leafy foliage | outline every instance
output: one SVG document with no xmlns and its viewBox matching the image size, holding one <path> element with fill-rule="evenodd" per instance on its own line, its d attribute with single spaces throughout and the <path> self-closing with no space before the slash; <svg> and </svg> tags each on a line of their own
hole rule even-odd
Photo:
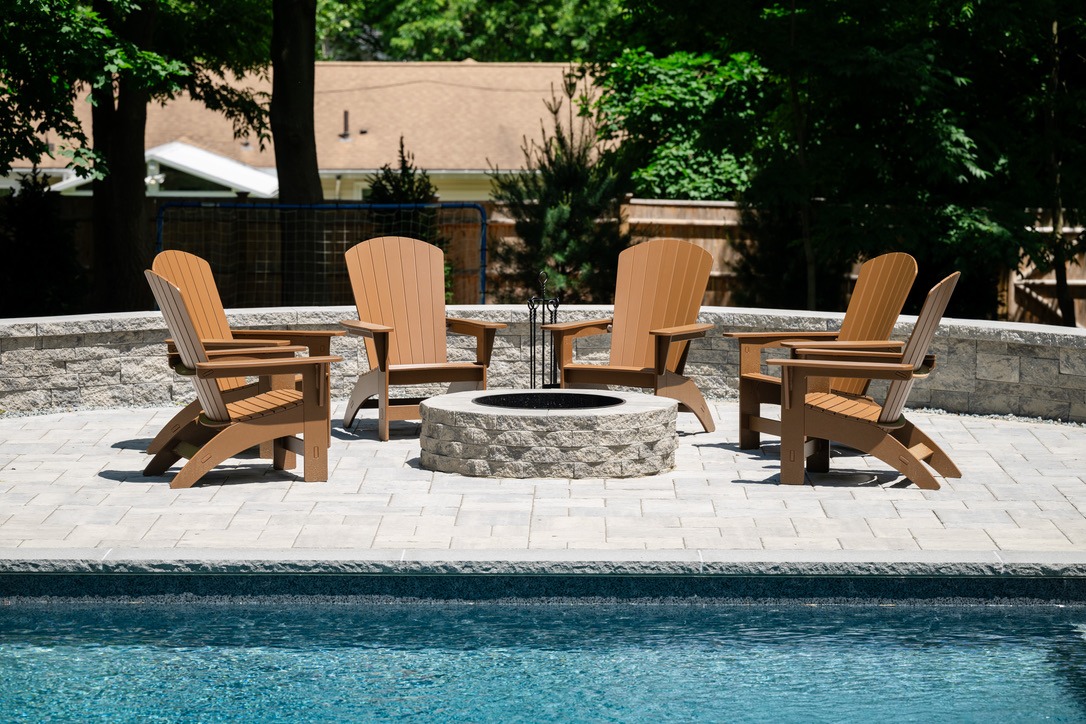
<svg viewBox="0 0 1086 724">
<path fill-rule="evenodd" d="M 659 158 L 678 157 L 693 144 L 687 168 L 704 166 L 703 158 L 722 158 L 719 194 L 734 189 L 759 244 L 741 250 L 740 281 L 750 287 L 750 299 L 775 306 L 842 307 L 841 285 L 828 281 L 855 259 L 891 249 L 909 250 L 932 275 L 963 269 L 962 290 L 975 283 L 975 294 L 956 294 L 952 313 L 991 317 L 998 304 L 995 267 L 1014 264 L 1020 247 L 1029 242 L 1023 224 L 1024 196 L 1006 193 L 1015 185 L 1006 172 L 1016 152 L 1003 139 L 996 148 L 991 124 L 1006 127 L 1005 96 L 996 88 L 1007 79 L 996 61 L 983 68 L 974 60 L 981 36 L 993 56 L 1003 52 L 1016 23 L 992 20 L 979 36 L 978 15 L 1002 8 L 1001 21 L 1038 13 L 1017 0 L 987 0 L 983 3 L 924 0 L 891 3 L 850 0 L 823 3 L 732 0 L 724 13 L 704 0 L 676 0 L 665 5 L 647 0 L 629 0 L 625 27 L 611 35 L 645 47 L 636 54 L 613 47 L 614 62 L 599 66 L 606 92 L 599 105 L 611 134 L 629 137 L 636 179 L 662 179 L 651 188 L 666 196 L 690 196 L 689 185 L 680 174 L 652 175 Z M 800 299 L 788 291 L 803 289 Z"/>
<path fill-rule="evenodd" d="M 609 23 L 623 9 L 621 0 L 369 0 L 360 3 L 342 0 L 321 0 L 318 4 L 319 51 L 325 59 L 346 60 L 388 60 L 457 61 L 469 58 L 480 61 L 539 61 L 564 62 L 588 59 L 603 38 Z"/>
<path fill-rule="evenodd" d="M 752 107 L 747 93 L 763 75 L 749 55 L 740 54 L 722 61 L 704 53 L 677 52 L 660 58 L 644 48 L 625 51 L 603 71 L 599 83 L 603 92 L 596 105 L 602 138 L 622 141 L 620 161 L 630 172 L 634 194 L 650 198 L 703 199 L 731 198 L 745 190 L 750 159 L 737 158 L 733 151 L 718 140 L 723 132 L 739 134 L 751 120 Z M 729 122 L 727 130 L 717 127 Z"/>
<path fill-rule="evenodd" d="M 104 17 L 84 3 L 73 0 L 13 0 L 0 18 L 0 129 L 0 175 L 9 174 L 13 160 L 24 159 L 34 164 L 56 154 L 70 158 L 77 173 L 84 176 L 92 174 L 94 163 L 102 164 L 102 156 L 92 151 L 89 141 L 75 114 L 75 103 L 82 88 L 107 86 L 117 72 L 140 72 L 171 88 L 177 87 L 164 79 L 184 75 L 185 68 L 155 53 L 144 50 L 117 36 Z M 59 141 L 52 147 L 49 141 L 49 134 Z"/>
<path fill-rule="evenodd" d="M 551 134 L 543 127 L 540 142 L 524 140 L 525 169 L 520 172 L 506 172 L 492 168 L 492 198 L 505 205 L 515 221 L 516 232 L 522 243 L 502 246 L 495 253 L 507 272 L 496 295 L 507 301 L 524 301 L 527 290 L 535 290 L 539 273 L 545 272 L 565 303 L 607 302 L 612 299 L 618 253 L 629 244 L 629 237 L 620 229 L 618 208 L 623 186 L 615 169 L 599 152 L 595 126 L 589 117 L 578 116 L 574 108 L 578 97 L 578 82 L 574 73 L 569 73 L 561 97 L 554 93 L 546 106 L 554 126 Z"/>
<path fill-rule="evenodd" d="M 366 199 L 368 203 L 394 205 L 429 204 L 435 203 L 437 191 L 427 172 L 415 167 L 413 154 L 405 150 L 404 140 L 401 135 L 399 146 L 398 164 L 396 169 L 386 163 L 369 181 L 370 185 Z M 446 241 L 440 237 L 436 209 L 416 208 L 378 215 L 381 235 L 407 236 L 420 239 L 445 248 Z"/>
</svg>

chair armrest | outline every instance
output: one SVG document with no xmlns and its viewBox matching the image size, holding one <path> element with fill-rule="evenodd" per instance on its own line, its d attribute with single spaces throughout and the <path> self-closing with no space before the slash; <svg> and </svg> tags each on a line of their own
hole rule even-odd
<svg viewBox="0 0 1086 724">
<path fill-rule="evenodd" d="M 835 360 L 861 362 L 887 363 L 900 362 L 903 354 L 899 351 L 874 351 L 850 349 L 825 349 L 818 347 L 809 348 L 803 347 L 793 349 L 793 355 L 798 358 L 831 361 Z"/>
<path fill-rule="evenodd" d="M 370 367 L 387 373 L 388 369 L 389 335 L 395 330 L 389 326 L 355 320 L 341 320 L 341 325 L 345 326 L 347 332 L 369 338 L 373 341 L 374 352 L 376 359 L 369 360 Z"/>
<path fill-rule="evenodd" d="M 446 317 L 446 327 L 448 332 L 454 334 L 472 336 L 476 337 L 476 363 L 485 367 L 489 366 L 492 357 L 496 330 L 508 327 L 505 323 Z"/>
<path fill-rule="evenodd" d="M 278 339 L 258 339 L 248 340 L 226 339 L 202 339 L 201 342 L 206 350 L 285 346 L 290 344 L 288 340 Z M 175 340 L 168 337 L 165 341 L 168 355 L 177 355 L 177 350 Z"/>
<path fill-rule="evenodd" d="M 346 327 L 346 332 L 371 338 L 378 334 L 388 334 L 395 330 L 389 326 L 365 322 L 358 320 L 341 320 L 340 324 Z"/>
<path fill-rule="evenodd" d="M 896 340 L 861 340 L 853 341 L 831 340 L 813 340 L 809 341 L 799 340 L 786 340 L 781 342 L 781 346 L 792 349 L 801 347 L 809 349 L 850 350 L 894 351 L 904 349 L 904 342 Z"/>
<path fill-rule="evenodd" d="M 281 339 L 292 345 L 303 345 L 307 347 L 309 356 L 324 356 L 329 354 L 331 342 L 330 338 L 334 336 L 343 336 L 346 332 L 342 330 L 236 330 L 231 329 L 232 334 L 238 339 L 268 338 Z"/>
<path fill-rule="evenodd" d="M 612 322 L 612 318 L 576 321 L 561 323 L 546 324 L 542 325 L 542 329 L 549 331 L 556 336 L 569 336 L 573 338 L 607 333 Z"/>
<path fill-rule="evenodd" d="M 836 339 L 838 332 L 810 331 L 795 331 L 767 332 L 725 332 L 723 336 L 736 339 L 739 343 L 740 359 L 740 375 L 761 373 L 762 350 L 766 348 L 777 348 L 782 347 L 785 341 L 796 340 L 817 340 L 830 341 Z"/>
<path fill-rule="evenodd" d="M 666 337 L 671 339 L 671 341 L 683 341 L 696 338 L 704 337 L 707 332 L 712 329 L 714 325 L 710 323 L 695 323 L 693 324 L 650 330 L 649 334 L 659 337 Z"/>
<path fill-rule="evenodd" d="M 806 377 L 832 377 L 890 379 L 907 379 L 913 375 L 913 365 L 897 362 L 869 362 L 813 359 L 769 359 L 766 364 L 782 367 L 784 371 L 795 371 Z"/>
<path fill-rule="evenodd" d="M 255 358 L 264 359 L 279 357 L 292 357 L 301 352 L 307 352 L 307 347 L 300 345 L 283 345 L 279 346 L 257 347 L 240 348 L 208 349 L 206 353 L 209 360 L 230 358 L 249 359 Z"/>
<path fill-rule="evenodd" d="M 794 401 L 802 404 L 803 397 L 806 393 L 808 379 L 832 377 L 901 380 L 907 380 L 913 376 L 913 366 L 905 363 L 838 361 L 793 358 L 767 360 L 767 364 L 782 367 L 781 402 L 782 410 L 792 407 Z"/>
<path fill-rule="evenodd" d="M 480 320 L 446 317 L 446 327 L 449 332 L 456 334 L 476 336 L 481 330 L 490 329 L 496 330 L 506 328 L 508 325 L 504 323 Z"/>
<path fill-rule="evenodd" d="M 542 329 L 551 332 L 554 349 L 554 354 L 560 370 L 564 370 L 566 366 L 573 362 L 573 348 L 572 339 L 609 333 L 613 318 L 603 318 L 605 319 L 586 320 L 542 325 Z"/>
<path fill-rule="evenodd" d="M 315 365 L 323 366 L 342 361 L 343 357 L 330 355 L 314 357 L 296 357 L 273 359 L 226 359 L 197 363 L 197 373 L 200 378 L 298 374 Z"/>
<path fill-rule="evenodd" d="M 314 338 L 336 336 L 343 336 L 346 332 L 342 330 L 306 330 L 290 329 L 282 330 L 260 329 L 231 329 L 231 333 L 238 338 L 272 337 L 277 338 Z"/>
<path fill-rule="evenodd" d="M 766 332 L 725 332 L 722 336 L 736 339 L 742 344 L 752 344 L 764 346 L 771 345 L 775 346 L 786 340 L 815 339 L 833 340 L 840 334 L 836 331 L 810 331 L 796 330 L 794 331 Z"/>
<path fill-rule="evenodd" d="M 663 375 L 666 370 L 667 362 L 671 349 L 672 344 L 703 337 L 714 326 L 709 323 L 693 323 L 693 324 L 650 330 L 649 332 L 655 339 L 654 362 L 655 375 Z M 685 352 L 678 364 L 680 372 L 685 362 Z"/>
</svg>

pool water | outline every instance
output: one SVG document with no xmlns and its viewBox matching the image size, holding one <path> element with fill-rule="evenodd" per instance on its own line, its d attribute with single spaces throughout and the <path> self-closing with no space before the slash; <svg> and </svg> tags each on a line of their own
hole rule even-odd
<svg viewBox="0 0 1086 724">
<path fill-rule="evenodd" d="M 0 608 L 0 714 L 4 721 L 227 722 L 331 721 L 594 722 L 860 722 L 865 721 L 1086 722 L 1086 608 L 655 605 L 242 604 L 79 604 L 5 602 Z"/>
</svg>

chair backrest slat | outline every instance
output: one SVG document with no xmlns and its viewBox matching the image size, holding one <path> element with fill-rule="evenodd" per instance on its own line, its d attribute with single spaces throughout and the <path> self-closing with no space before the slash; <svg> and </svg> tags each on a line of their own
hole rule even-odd
<svg viewBox="0 0 1086 724">
<path fill-rule="evenodd" d="M 156 255 L 152 265 L 153 271 L 180 289 L 190 312 L 192 321 L 201 339 L 233 339 L 223 306 L 210 266 L 206 260 L 192 254 L 177 250 L 166 250 Z"/>
<path fill-rule="evenodd" d="M 920 369 L 961 273 L 955 272 L 942 280 L 929 291 L 909 339 L 903 351 L 902 362 L 912 365 L 914 370 Z M 915 380 L 915 377 L 904 381 L 893 381 L 889 386 L 883 408 L 879 418 L 879 423 L 890 423 L 896 421 L 901 415 Z"/>
<path fill-rule="evenodd" d="M 146 270 L 145 274 L 156 300 L 162 312 L 183 364 L 194 370 L 197 364 L 209 360 L 185 300 L 180 289 L 152 270 Z M 218 385 L 214 379 L 204 379 L 195 374 L 192 378 L 204 413 L 208 418 L 218 421 L 229 421 L 230 417 Z"/>
<path fill-rule="evenodd" d="M 649 330 L 695 323 L 703 300 L 713 262 L 711 253 L 696 245 L 679 239 L 657 239 L 630 247 L 620 254 L 617 273 L 610 364 L 625 366 L 648 367 L 654 364 L 655 345 Z M 674 370 L 685 350 L 687 343 L 672 345 L 666 368 Z"/>
<path fill-rule="evenodd" d="M 378 237 L 360 243 L 348 250 L 345 255 L 358 314 L 361 321 L 391 326 L 395 330 L 390 337 L 389 360 L 390 364 L 411 364 L 442 363 L 446 361 L 444 255 L 440 248 L 422 241 L 405 237 Z M 371 362 L 376 359 L 372 342 L 366 338 L 367 355 Z"/>
<path fill-rule="evenodd" d="M 902 252 L 893 252 L 870 259 L 862 265 L 837 338 L 842 341 L 888 340 L 917 274 L 917 265 L 912 256 Z M 833 392 L 848 394 L 862 394 L 866 389 L 868 381 L 860 379 L 835 378 L 829 382 Z"/>
</svg>

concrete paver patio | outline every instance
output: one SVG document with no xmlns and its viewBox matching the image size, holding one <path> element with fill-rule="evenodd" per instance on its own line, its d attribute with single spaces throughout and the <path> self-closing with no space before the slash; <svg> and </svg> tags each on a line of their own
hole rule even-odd
<svg viewBox="0 0 1086 724">
<path fill-rule="evenodd" d="M 377 443 L 372 416 L 345 432 L 335 413 L 328 483 L 306 483 L 257 459 L 238 459 L 208 475 L 198 488 L 171 491 L 165 478 L 143 478 L 145 444 L 174 411 L 170 409 L 123 409 L 0 418 L 0 567 L 67 565 L 63 561 L 172 560 L 272 560 L 486 562 L 578 561 L 608 565 L 678 560 L 703 565 L 723 561 L 768 565 L 903 562 L 926 564 L 1039 565 L 1081 571 L 1086 563 L 1086 427 L 913 411 L 910 417 L 944 444 L 965 475 L 935 491 L 921 491 L 874 458 L 846 452 L 835 455 L 831 473 L 811 475 L 805 486 L 779 486 L 775 438 L 765 438 L 760 454 L 737 449 L 737 404 L 716 403 L 717 432 L 702 433 L 691 415 L 680 415 L 680 445 L 674 470 L 658 476 L 627 479 L 496 479 L 464 477 L 419 469 L 418 425 L 394 422 L 392 441 Z"/>
</svg>

